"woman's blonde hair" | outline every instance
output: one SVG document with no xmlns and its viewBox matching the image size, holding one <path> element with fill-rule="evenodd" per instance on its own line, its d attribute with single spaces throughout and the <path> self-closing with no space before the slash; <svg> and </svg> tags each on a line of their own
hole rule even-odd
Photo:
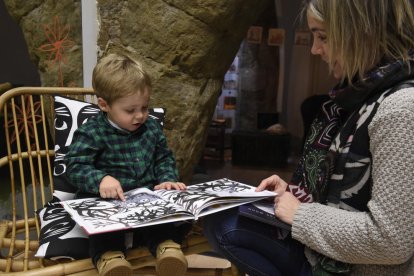
<svg viewBox="0 0 414 276">
<path fill-rule="evenodd" d="M 139 92 L 151 92 L 152 84 L 148 74 L 139 62 L 127 55 L 112 53 L 102 58 L 93 70 L 92 83 L 94 89 L 97 96 L 103 98 L 109 105 L 119 98 Z"/>
<path fill-rule="evenodd" d="M 414 21 L 413 8 L 410 0 L 306 0 L 303 10 L 303 15 L 311 16 L 324 23 L 327 33 L 327 42 L 329 46 L 329 57 L 339 57 L 343 62 L 343 81 L 346 77 L 351 83 L 354 76 L 361 80 L 366 72 L 378 63 L 381 58 L 396 59 L 400 59 L 409 65 L 409 51 L 414 49 Z M 329 66 L 332 68 L 334 60 L 331 59 Z"/>
</svg>

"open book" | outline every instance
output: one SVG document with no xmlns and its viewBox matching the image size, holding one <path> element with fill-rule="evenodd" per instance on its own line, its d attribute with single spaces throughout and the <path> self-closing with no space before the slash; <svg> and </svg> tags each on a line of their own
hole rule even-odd
<svg viewBox="0 0 414 276">
<path fill-rule="evenodd" d="M 162 190 L 152 191 L 146 188 L 138 188 L 124 193 L 126 200 L 124 202 L 114 199 L 91 198 L 71 200 L 60 202 L 66 210 L 79 225 L 84 228 L 89 235 L 113 231 L 122 230 L 164 223 L 187 220 L 197 220 L 199 217 L 262 199 L 276 196 L 274 192 L 267 191 L 255 192 L 255 187 L 224 178 L 208 182 L 187 186 L 187 190 Z"/>
</svg>

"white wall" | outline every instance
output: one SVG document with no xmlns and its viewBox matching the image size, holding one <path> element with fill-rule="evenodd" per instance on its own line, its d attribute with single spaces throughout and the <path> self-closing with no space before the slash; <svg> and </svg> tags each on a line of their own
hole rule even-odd
<svg viewBox="0 0 414 276">
<path fill-rule="evenodd" d="M 96 64 L 97 60 L 97 49 L 98 25 L 97 12 L 96 1 L 92 0 L 82 0 L 82 12 L 81 10 L 82 18 L 82 24 L 83 64 L 83 77 L 84 87 L 92 87 L 92 71 Z"/>
</svg>

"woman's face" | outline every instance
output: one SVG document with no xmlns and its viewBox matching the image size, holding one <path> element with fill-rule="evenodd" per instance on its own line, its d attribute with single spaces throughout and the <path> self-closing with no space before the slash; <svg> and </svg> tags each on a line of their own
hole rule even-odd
<svg viewBox="0 0 414 276">
<path fill-rule="evenodd" d="M 315 55 L 320 55 L 323 60 L 328 63 L 332 61 L 333 66 L 332 70 L 333 76 L 337 79 L 341 79 L 343 74 L 342 62 L 339 58 L 335 57 L 329 57 L 329 43 L 327 40 L 326 30 L 324 25 L 322 21 L 316 19 L 308 14 L 307 19 L 309 29 L 313 36 L 313 44 L 311 49 L 311 53 Z"/>
</svg>

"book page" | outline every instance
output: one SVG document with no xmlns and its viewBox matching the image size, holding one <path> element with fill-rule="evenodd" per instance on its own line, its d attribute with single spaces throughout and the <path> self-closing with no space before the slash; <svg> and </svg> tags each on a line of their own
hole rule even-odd
<svg viewBox="0 0 414 276">
<path fill-rule="evenodd" d="M 255 187 L 245 184 L 224 178 L 216 180 L 188 186 L 186 190 L 162 190 L 154 191 L 161 197 L 182 206 L 186 210 L 194 214 L 196 218 L 201 211 L 205 208 L 214 205 L 222 204 L 221 208 L 217 208 L 214 212 L 229 208 L 260 199 L 268 197 L 275 196 L 275 193 L 268 191 L 256 192 Z"/>
<path fill-rule="evenodd" d="M 71 200 L 62 202 L 63 206 L 77 223 L 86 230 L 87 234 L 93 234 L 139 227 L 181 220 L 192 219 L 192 215 L 182 208 L 162 199 L 152 191 L 146 188 L 139 188 L 124 193 L 126 201 L 115 199 L 89 198 L 83 199 Z"/>
</svg>

